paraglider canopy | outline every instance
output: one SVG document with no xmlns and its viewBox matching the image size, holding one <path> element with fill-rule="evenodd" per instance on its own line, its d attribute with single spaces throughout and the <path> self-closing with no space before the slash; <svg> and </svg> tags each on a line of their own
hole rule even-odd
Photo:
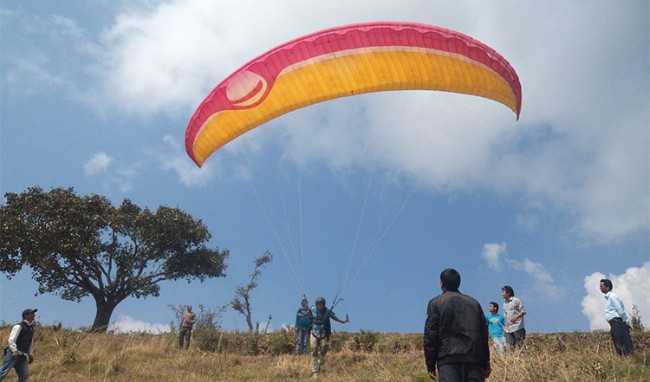
<svg viewBox="0 0 650 382">
<path fill-rule="evenodd" d="M 187 127 L 185 141 L 187 154 L 200 166 L 217 149 L 246 132 L 270 120 L 293 110 L 330 99 L 372 92 L 394 90 L 438 90 L 479 96 L 500 102 L 512 110 L 518 117 L 521 109 L 521 87 L 516 72 L 505 59 L 490 47 L 466 35 L 447 29 L 422 24 L 379 22 L 343 26 L 314 33 L 291 41 L 270 50 L 241 67 L 216 86 L 197 108 Z"/>
</svg>

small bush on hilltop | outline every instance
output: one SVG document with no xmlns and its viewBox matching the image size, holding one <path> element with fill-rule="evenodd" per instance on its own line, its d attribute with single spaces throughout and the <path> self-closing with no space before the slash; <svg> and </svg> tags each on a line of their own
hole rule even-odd
<svg viewBox="0 0 650 382">
<path fill-rule="evenodd" d="M 633 305 L 630 319 L 631 323 L 631 327 L 633 331 L 642 332 L 644 331 L 644 325 L 643 325 L 641 316 L 637 306 Z"/>
<path fill-rule="evenodd" d="M 203 351 L 214 352 L 221 351 L 223 332 L 221 326 L 222 315 L 228 307 L 224 306 L 216 308 L 210 308 L 199 304 L 198 309 L 195 313 L 195 319 L 194 328 L 192 332 L 192 345 Z M 172 332 L 176 333 L 180 325 L 181 320 L 185 307 L 181 305 L 176 306 L 170 305 L 170 309 L 175 313 L 176 318 L 176 322 L 172 323 Z"/>
<path fill-rule="evenodd" d="M 361 330 L 358 334 L 354 334 L 351 341 L 349 346 L 351 351 L 358 352 L 372 352 L 375 348 L 378 342 L 379 338 L 379 334 L 375 332 Z"/>
<path fill-rule="evenodd" d="M 281 328 L 283 329 L 270 333 L 266 336 L 268 339 L 269 351 L 272 355 L 289 354 L 293 353 L 294 349 L 294 341 L 295 331 L 291 328 Z"/>
</svg>

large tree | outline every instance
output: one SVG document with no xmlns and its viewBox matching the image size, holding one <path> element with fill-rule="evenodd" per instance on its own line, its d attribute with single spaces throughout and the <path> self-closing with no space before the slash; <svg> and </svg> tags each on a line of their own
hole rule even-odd
<svg viewBox="0 0 650 382">
<path fill-rule="evenodd" d="M 202 281 L 208 278 L 223 277 L 228 250 L 207 248 L 211 236 L 205 224 L 178 208 L 160 207 L 155 211 L 140 207 L 126 198 L 119 206 L 113 206 L 107 198 L 97 195 L 79 196 L 71 189 L 56 188 L 46 192 L 34 186 L 19 194 L 7 192 L 5 204 L 0 207 L 0 270 L 12 278 L 24 265 L 31 269 L 40 293 L 54 293 L 66 300 L 78 301 L 86 296 L 92 296 L 96 303 L 96 314 L 92 327 L 96 332 L 106 330 L 115 307 L 130 295 L 137 298 L 159 295 L 159 283 L 164 280 L 195 279 Z"/>
</svg>

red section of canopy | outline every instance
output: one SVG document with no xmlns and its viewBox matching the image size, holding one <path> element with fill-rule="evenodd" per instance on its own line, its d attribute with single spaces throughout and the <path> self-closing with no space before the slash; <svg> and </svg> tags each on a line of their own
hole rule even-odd
<svg viewBox="0 0 650 382">
<path fill-rule="evenodd" d="M 241 73 L 248 71 L 256 73 L 263 77 L 268 83 L 265 96 L 269 92 L 277 75 L 288 66 L 319 56 L 339 51 L 368 47 L 395 46 L 417 47 L 437 50 L 463 56 L 488 67 L 501 76 L 510 86 L 517 99 L 517 118 L 521 109 L 521 86 L 516 72 L 503 57 L 490 47 L 466 35 L 444 28 L 414 23 L 378 22 L 342 26 L 324 30 L 295 39 L 279 46 L 255 58 L 233 73 L 215 87 L 199 106 L 190 119 L 185 137 L 186 152 L 195 161 L 192 148 L 196 136 L 208 118 L 219 111 L 254 107 L 264 100 L 264 96 L 255 104 L 242 107 L 233 105 L 226 96 L 226 89 L 230 79 Z"/>
</svg>

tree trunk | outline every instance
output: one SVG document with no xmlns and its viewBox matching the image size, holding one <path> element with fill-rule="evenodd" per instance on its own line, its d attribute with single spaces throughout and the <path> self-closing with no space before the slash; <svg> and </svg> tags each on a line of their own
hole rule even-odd
<svg viewBox="0 0 650 382">
<path fill-rule="evenodd" d="M 96 301 L 96 315 L 92 326 L 91 331 L 96 332 L 106 332 L 113 312 L 117 304 L 109 302 L 100 301 Z"/>
</svg>

